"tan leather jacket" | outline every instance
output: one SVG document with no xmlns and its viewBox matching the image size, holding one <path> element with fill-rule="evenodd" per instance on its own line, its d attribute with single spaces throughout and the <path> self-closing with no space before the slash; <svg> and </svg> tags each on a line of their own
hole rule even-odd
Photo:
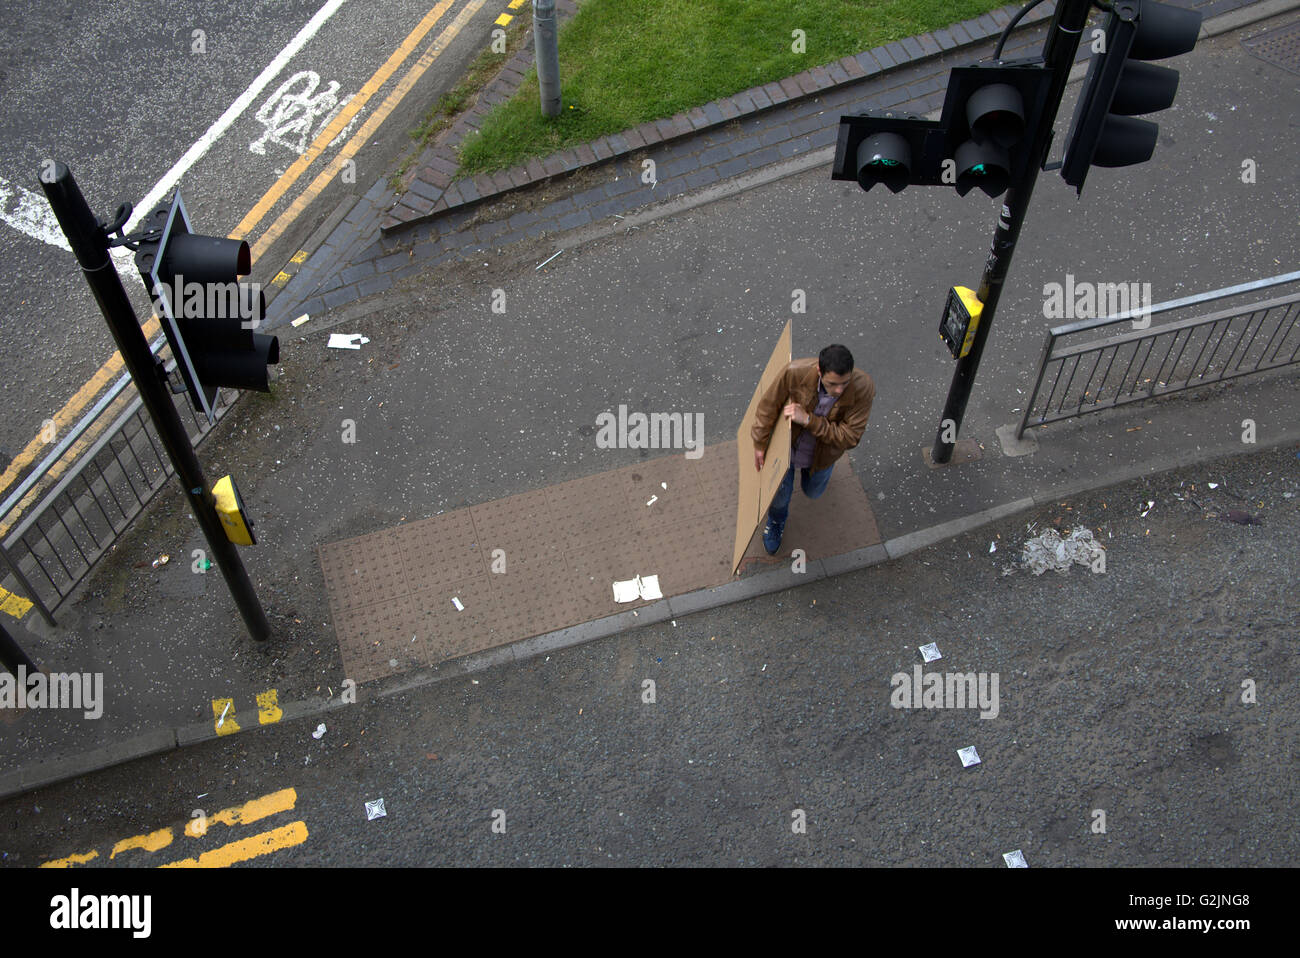
<svg viewBox="0 0 1300 958">
<path fill-rule="evenodd" d="M 792 449 L 805 427 L 817 438 L 812 467 L 814 471 L 829 467 L 848 450 L 858 446 L 868 420 L 875 394 L 874 383 L 868 374 L 855 367 L 848 385 L 824 418 L 813 414 L 816 407 L 819 376 L 818 361 L 816 357 L 793 360 L 760 400 L 751 436 L 756 448 L 765 450 L 777 420 L 787 402 L 795 401 L 811 416 L 807 427 L 792 422 L 791 431 Z"/>
</svg>

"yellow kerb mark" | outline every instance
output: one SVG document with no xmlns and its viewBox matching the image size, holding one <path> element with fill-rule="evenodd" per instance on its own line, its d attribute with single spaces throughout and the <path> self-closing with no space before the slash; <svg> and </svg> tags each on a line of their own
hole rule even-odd
<svg viewBox="0 0 1300 958">
<path fill-rule="evenodd" d="M 283 713 L 278 704 L 277 690 L 271 689 L 256 696 L 259 709 L 259 723 L 263 725 L 278 722 L 281 718 Z"/>
<path fill-rule="evenodd" d="M 214 728 L 217 734 L 221 736 L 237 732 L 241 729 L 235 719 L 235 710 L 232 698 L 212 699 L 212 704 L 214 716 Z"/>
<path fill-rule="evenodd" d="M 308 257 L 308 252 L 304 250 L 298 250 L 291 259 L 290 262 L 294 264 L 302 264 Z"/>
<path fill-rule="evenodd" d="M 185 834 L 189 837 L 202 837 L 214 822 L 230 826 L 252 823 L 283 811 L 292 810 L 296 803 L 296 790 L 290 787 L 248 802 L 240 806 L 225 809 L 207 818 L 206 828 L 201 828 L 199 819 L 193 819 L 186 825 Z"/>
<path fill-rule="evenodd" d="M 494 25 L 503 26 L 503 27 L 509 24 L 513 18 L 511 14 L 502 13 L 496 20 Z"/>
<path fill-rule="evenodd" d="M 4 612 L 17 619 L 21 619 L 30 609 L 33 604 L 30 600 L 10 592 L 0 585 L 0 611 Z"/>
<path fill-rule="evenodd" d="M 190 858 L 160 866 L 164 868 L 221 868 L 303 843 L 309 835 L 304 822 L 298 821 L 274 830 L 234 842 L 203 853 L 196 858 Z"/>
<path fill-rule="evenodd" d="M 173 833 L 171 828 L 165 828 L 154 832 L 125 839 L 117 842 L 110 854 L 110 861 L 118 854 L 129 850 L 138 848 L 149 852 L 153 852 L 170 845 L 173 839 Z"/>
<path fill-rule="evenodd" d="M 291 277 L 287 272 L 281 271 L 272 279 L 272 284 L 276 286 L 282 286 L 286 284 Z"/>
<path fill-rule="evenodd" d="M 98 852 L 93 850 L 83 854 L 74 854 L 64 858 L 47 862 L 39 866 L 42 868 L 70 868 L 84 863 L 98 857 Z"/>
</svg>

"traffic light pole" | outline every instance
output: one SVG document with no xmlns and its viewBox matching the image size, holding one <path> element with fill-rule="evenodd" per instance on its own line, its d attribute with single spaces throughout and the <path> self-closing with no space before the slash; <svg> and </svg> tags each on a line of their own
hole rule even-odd
<svg viewBox="0 0 1300 958">
<path fill-rule="evenodd" d="M 109 254 L 108 236 L 90 209 L 66 164 L 56 163 L 50 178 L 41 177 L 44 191 L 114 337 L 119 350 L 182 483 L 212 553 L 251 636 L 259 642 L 269 637 L 270 626 L 234 545 L 226 535 L 189 438 L 157 368 L 152 353 Z"/>
<path fill-rule="evenodd" d="M 17 643 L 0 622 L 0 668 L 5 669 L 16 676 L 20 667 L 24 667 L 27 674 L 34 674 L 40 671 L 39 667 L 31 658 Z"/>
<path fill-rule="evenodd" d="M 1060 0 L 1050 28 L 1044 53 L 1044 65 L 1053 72 L 1042 119 L 1034 131 L 1034 139 L 1029 148 L 1030 162 L 1022 179 L 1008 188 L 996 227 L 990 252 L 977 294 L 983 306 L 970 351 L 958 360 L 931 454 L 933 464 L 945 464 L 950 461 L 1003 285 L 1007 275 L 1040 168 L 1045 161 L 1052 130 L 1092 0 Z M 955 441 L 945 441 L 945 435 L 951 435 Z"/>
</svg>

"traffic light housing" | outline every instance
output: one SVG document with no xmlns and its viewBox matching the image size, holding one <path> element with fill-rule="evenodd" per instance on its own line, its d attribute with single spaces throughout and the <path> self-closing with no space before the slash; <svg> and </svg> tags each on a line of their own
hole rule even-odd
<svg viewBox="0 0 1300 958">
<path fill-rule="evenodd" d="M 1026 175 L 1034 158 L 1029 156 L 1046 103 L 1052 72 L 1037 62 L 956 67 L 951 71 L 941 119 L 930 122 L 917 117 L 874 114 L 841 117 L 831 179 L 856 180 L 865 191 L 880 183 L 896 194 L 909 185 L 952 185 L 962 197 L 977 186 L 992 198 L 1000 195 Z"/>
<path fill-rule="evenodd" d="M 1091 166 L 1120 167 L 1142 163 L 1151 158 L 1157 141 L 1158 124 L 1133 117 L 1169 108 L 1175 100 L 1179 77 L 1178 70 L 1137 61 L 1160 60 L 1192 51 L 1198 38 L 1202 17 L 1199 12 L 1149 0 L 1115 0 L 1104 25 L 1104 47 L 1093 54 L 1074 114 L 1061 168 L 1061 176 L 1080 193 Z"/>
<path fill-rule="evenodd" d="M 135 262 L 156 308 L 194 408 L 214 422 L 217 390 L 222 387 L 269 391 L 267 365 L 279 363 L 277 337 L 256 332 L 265 311 L 265 299 L 258 284 L 240 282 L 238 277 L 249 274 L 251 263 L 249 247 L 244 241 L 193 233 L 179 190 L 170 203 L 160 204 L 144 221 L 145 238 L 138 245 Z"/>
</svg>

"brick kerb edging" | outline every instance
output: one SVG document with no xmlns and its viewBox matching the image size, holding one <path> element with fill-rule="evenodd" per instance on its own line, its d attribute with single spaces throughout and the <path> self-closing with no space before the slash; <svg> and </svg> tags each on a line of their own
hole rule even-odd
<svg viewBox="0 0 1300 958">
<path fill-rule="evenodd" d="M 741 579 L 660 600 L 639 608 L 482 651 L 426 669 L 393 677 L 387 684 L 357 690 L 358 705 L 570 647 L 636 628 L 777 592 L 898 559 L 910 553 L 942 542 L 1030 509 L 1232 454 L 1221 447 L 1163 456 L 1092 480 L 1077 480 L 842 555 L 811 561 L 805 574 L 794 575 L 782 564 Z M 0 775 L 0 800 L 99 771 L 140 758 L 230 736 L 217 736 L 211 721 L 146 733 L 79 754 Z M 231 735 L 280 726 L 297 719 L 318 720 L 328 713 L 347 706 L 336 696 L 329 700 L 309 699 L 283 704 L 281 720 L 269 725 L 250 725 Z M 1255 453 L 1300 442 L 1300 427 L 1254 449 Z"/>
<path fill-rule="evenodd" d="M 476 129 L 491 106 L 516 92 L 533 60 L 531 42 L 520 49 L 479 97 L 476 105 L 452 124 L 452 136 L 420 161 L 422 168 L 395 206 L 384 215 L 379 228 L 386 236 L 501 197 L 522 188 L 555 180 L 579 169 L 591 167 L 804 100 L 893 73 L 912 65 L 997 38 L 1020 6 L 1013 5 L 906 40 L 893 42 L 813 68 L 788 78 L 763 84 L 663 119 L 652 121 L 501 171 L 452 182 L 460 166 L 454 147 L 472 129 Z M 1034 9 L 1023 18 L 1012 34 L 1037 26 L 1053 15 L 1054 4 Z"/>
</svg>

